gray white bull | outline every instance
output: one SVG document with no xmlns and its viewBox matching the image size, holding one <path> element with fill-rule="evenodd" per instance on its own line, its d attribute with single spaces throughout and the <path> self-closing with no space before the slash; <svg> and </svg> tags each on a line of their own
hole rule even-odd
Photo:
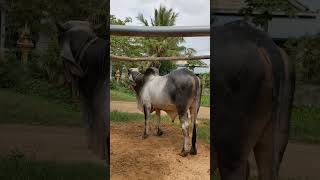
<svg viewBox="0 0 320 180">
<path fill-rule="evenodd" d="M 138 104 L 138 108 L 144 113 L 145 119 L 145 126 L 143 136 L 145 139 L 149 134 L 149 121 L 150 113 L 155 111 L 157 116 L 156 135 L 161 136 L 163 132 L 160 128 L 160 111 L 163 110 L 170 116 L 173 122 L 178 114 L 184 138 L 182 152 L 179 154 L 184 157 L 189 154 L 193 155 L 197 154 L 196 143 L 196 122 L 197 116 L 200 106 L 201 91 L 202 91 L 200 79 L 190 71 L 186 69 L 182 69 L 176 70 L 164 76 L 160 76 L 157 68 L 150 67 L 143 73 L 132 70 L 128 70 L 128 76 L 132 83 L 133 88 L 136 93 Z M 190 112 L 192 123 L 192 146 L 189 152 L 189 136 L 188 113 L 188 109 Z"/>
</svg>

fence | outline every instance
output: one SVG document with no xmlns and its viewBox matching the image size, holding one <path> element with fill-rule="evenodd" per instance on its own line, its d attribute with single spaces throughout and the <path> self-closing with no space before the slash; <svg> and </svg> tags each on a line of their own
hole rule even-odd
<svg viewBox="0 0 320 180">
<path fill-rule="evenodd" d="M 135 26 L 115 25 L 110 25 L 110 34 L 118 36 L 133 36 L 156 37 L 162 36 L 169 37 L 193 37 L 206 36 L 210 36 L 210 26 L 155 26 L 151 27 L 143 26 Z M 170 61 L 187 60 L 191 60 L 210 59 L 210 55 L 197 56 L 169 57 L 145 57 L 141 58 L 133 57 L 127 57 L 111 55 L 111 59 L 114 61 L 159 61 L 157 60 L 164 61 Z"/>
</svg>

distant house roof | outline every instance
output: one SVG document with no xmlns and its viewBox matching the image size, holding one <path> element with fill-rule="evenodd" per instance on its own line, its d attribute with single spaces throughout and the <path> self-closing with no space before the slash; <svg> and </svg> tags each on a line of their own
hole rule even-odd
<svg viewBox="0 0 320 180">
<path fill-rule="evenodd" d="M 215 14 L 220 14 L 227 15 L 225 14 L 236 15 L 240 15 L 238 11 L 246 6 L 245 0 L 213 0 L 212 6 L 211 6 L 214 13 Z M 297 16 L 304 17 L 314 17 L 316 16 L 316 12 L 310 11 L 308 7 L 300 2 L 296 0 L 289 0 L 292 6 L 298 11 Z M 276 16 L 286 16 L 284 12 L 273 12 L 273 15 Z"/>
<path fill-rule="evenodd" d="M 293 18 L 289 17 L 283 12 L 274 12 L 273 14 L 274 18 L 269 22 L 268 28 L 268 32 L 273 39 L 281 44 L 283 42 L 292 37 L 301 37 L 305 35 L 314 35 L 319 34 L 320 30 L 320 0 L 289 0 L 294 8 L 298 11 L 297 18 Z M 211 7 L 211 10 L 215 13 L 215 18 L 212 25 L 222 25 L 226 23 L 234 21 L 243 19 L 243 15 L 240 14 L 240 9 L 246 6 L 245 0 L 213 0 Z"/>
</svg>

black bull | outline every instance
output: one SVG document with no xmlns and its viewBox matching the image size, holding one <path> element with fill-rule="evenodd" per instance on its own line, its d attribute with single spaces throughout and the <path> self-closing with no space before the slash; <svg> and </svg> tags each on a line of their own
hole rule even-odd
<svg viewBox="0 0 320 180">
<path fill-rule="evenodd" d="M 249 174 L 248 159 L 249 153 L 253 150 L 258 167 L 259 179 L 264 180 L 277 179 L 280 164 L 288 142 L 289 128 L 289 123 L 293 98 L 295 82 L 294 68 L 285 52 L 277 46 L 267 34 L 252 27 L 244 22 L 238 21 L 221 26 L 212 28 L 213 37 L 211 41 L 213 52 L 213 59 L 211 68 L 212 74 L 211 83 L 212 103 L 211 114 L 213 118 L 211 125 L 211 141 L 213 148 L 213 171 L 218 167 L 222 180 L 246 180 Z"/>
<path fill-rule="evenodd" d="M 88 138 L 88 145 L 90 149 L 102 159 L 106 159 L 108 165 L 110 160 L 109 153 L 110 142 L 109 137 L 109 90 L 108 86 L 109 80 L 109 72 L 110 62 L 108 56 L 107 41 L 97 37 L 93 30 L 93 28 L 88 22 L 82 21 L 69 21 L 63 24 L 57 23 L 58 32 L 61 55 L 62 56 L 66 79 L 70 82 L 75 93 L 80 96 L 83 104 L 83 114 L 86 125 Z"/>
</svg>

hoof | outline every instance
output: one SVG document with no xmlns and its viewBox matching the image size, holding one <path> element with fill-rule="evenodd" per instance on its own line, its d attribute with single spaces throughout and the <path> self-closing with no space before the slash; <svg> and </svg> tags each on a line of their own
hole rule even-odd
<svg viewBox="0 0 320 180">
<path fill-rule="evenodd" d="M 191 147 L 190 151 L 190 155 L 196 155 L 197 153 L 197 149 L 193 147 Z"/>
<path fill-rule="evenodd" d="M 161 136 L 163 133 L 164 132 L 160 129 L 159 128 L 156 132 L 156 136 Z"/>
<path fill-rule="evenodd" d="M 180 154 L 179 155 L 183 157 L 185 157 L 190 153 L 188 151 L 182 150 Z"/>
<path fill-rule="evenodd" d="M 143 134 L 142 137 L 142 139 L 146 139 L 148 136 L 148 134 Z"/>
</svg>

